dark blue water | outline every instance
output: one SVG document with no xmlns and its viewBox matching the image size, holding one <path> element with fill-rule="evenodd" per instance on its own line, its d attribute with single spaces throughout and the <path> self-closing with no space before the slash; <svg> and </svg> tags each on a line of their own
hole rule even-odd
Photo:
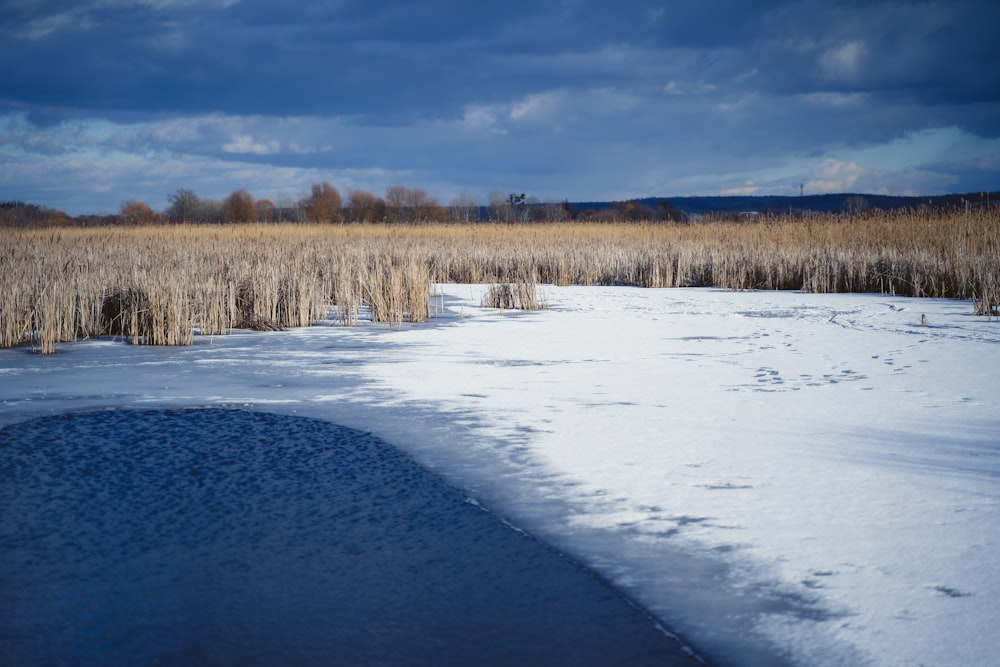
<svg viewBox="0 0 1000 667">
<path fill-rule="evenodd" d="M 371 435 L 316 420 L 216 409 L 76 413 L 0 427 L 0 659 L 3 665 L 686 665 L 695 663 L 641 611 L 587 571 L 467 501 L 465 495 Z"/>
</svg>

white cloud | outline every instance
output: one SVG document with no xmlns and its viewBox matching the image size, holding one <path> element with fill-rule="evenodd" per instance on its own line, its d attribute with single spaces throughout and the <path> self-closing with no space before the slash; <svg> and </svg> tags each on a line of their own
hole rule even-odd
<svg viewBox="0 0 1000 667">
<path fill-rule="evenodd" d="M 737 111 L 753 103 L 759 99 L 758 93 L 750 93 L 735 98 L 731 101 L 721 101 L 715 104 L 715 109 L 723 114 Z"/>
<path fill-rule="evenodd" d="M 289 154 L 296 155 L 310 155 L 322 152 L 328 152 L 334 149 L 329 145 L 318 146 L 320 147 L 304 146 L 294 142 L 288 145 L 286 149 Z"/>
<path fill-rule="evenodd" d="M 760 191 L 760 187 L 756 186 L 753 181 L 746 181 L 744 185 L 724 188 L 721 189 L 720 194 L 724 196 L 741 196 L 752 195 Z"/>
<path fill-rule="evenodd" d="M 560 109 L 564 94 L 556 91 L 551 91 L 529 95 L 514 105 L 509 114 L 509 118 L 514 121 L 526 122 L 536 122 L 545 120 L 555 117 Z"/>
<path fill-rule="evenodd" d="M 621 112 L 633 110 L 643 102 L 641 97 L 612 88 L 595 88 L 583 92 L 581 96 L 575 96 L 574 102 L 578 102 L 579 107 L 585 105 L 589 102 L 592 105 L 596 104 L 597 109 L 601 111 Z"/>
<path fill-rule="evenodd" d="M 465 128 L 500 135 L 509 134 L 505 124 L 530 125 L 543 124 L 547 122 L 557 122 L 563 118 L 564 103 L 567 95 L 564 91 L 548 91 L 528 95 L 518 100 L 503 104 L 483 105 L 473 104 L 465 107 L 461 123 Z M 597 91 L 606 105 L 620 105 L 624 101 L 611 95 L 604 91 Z"/>
<path fill-rule="evenodd" d="M 804 184 L 806 194 L 823 194 L 852 192 L 878 194 L 890 194 L 911 196 L 943 193 L 952 191 L 958 180 L 958 175 L 928 168 L 913 167 L 892 169 L 883 169 L 852 161 L 826 157 L 813 166 Z"/>
<path fill-rule="evenodd" d="M 867 49 L 864 44 L 856 40 L 852 40 L 824 52 L 820 57 L 819 62 L 823 70 L 830 76 L 842 78 L 849 78 L 854 76 L 858 71 Z"/>
<path fill-rule="evenodd" d="M 231 141 L 223 145 L 222 150 L 228 153 L 265 155 L 279 153 L 281 146 L 279 141 L 273 140 L 262 142 L 254 141 L 252 137 L 248 135 L 238 135 Z"/>
<path fill-rule="evenodd" d="M 807 94 L 803 96 L 806 101 L 817 106 L 838 108 L 855 107 L 865 103 L 870 97 L 864 93 L 819 92 Z"/>
<path fill-rule="evenodd" d="M 52 34 L 62 32 L 77 32 L 89 30 L 100 24 L 94 17 L 95 11 L 100 12 L 128 10 L 137 6 L 144 6 L 159 10 L 165 10 L 182 7 L 211 8 L 225 8 L 238 3 L 241 0 L 91 0 L 87 2 L 80 2 L 71 10 L 38 16 L 24 25 L 16 34 L 23 39 L 35 40 L 44 38 Z M 170 33 L 163 39 L 163 45 L 174 47 L 178 45 L 179 34 Z"/>
<path fill-rule="evenodd" d="M 136 5 L 149 7 L 155 9 L 168 9 L 180 7 L 225 8 L 240 2 L 240 0 L 91 0 L 87 5 L 91 8 L 128 8 Z"/>
<path fill-rule="evenodd" d="M 240 2 L 240 0 L 103 0 L 102 4 L 111 5 L 124 5 L 137 4 L 146 5 L 155 8 L 164 8 L 194 6 L 213 6 L 221 8 L 225 8 Z"/>
<path fill-rule="evenodd" d="M 856 162 L 867 166 L 884 170 L 903 170 L 917 168 L 921 165 L 968 162 L 1000 151 L 1000 139 L 989 139 L 969 133 L 956 126 L 925 129 L 907 133 L 884 143 L 858 148 L 841 150 L 832 154 L 835 158 Z"/>
<path fill-rule="evenodd" d="M 30 40 L 37 40 L 57 32 L 72 30 L 87 30 L 93 28 L 95 24 L 84 12 L 77 9 L 37 18 L 29 22 L 18 32 L 18 36 Z"/>
<path fill-rule="evenodd" d="M 29 122 L 26 113 L 13 113 L 0 116 L 0 147 L 7 146 L 15 137 L 24 136 L 33 131 L 34 126 Z"/>
<path fill-rule="evenodd" d="M 716 91 L 718 87 L 714 84 L 703 82 L 682 82 L 675 80 L 670 80 L 664 87 L 664 92 L 673 95 L 705 95 Z"/>
<path fill-rule="evenodd" d="M 805 190 L 810 194 L 820 194 L 852 192 L 865 171 L 863 167 L 854 162 L 837 160 L 833 158 L 824 158 L 812 168 L 809 179 L 805 183 Z"/>
<path fill-rule="evenodd" d="M 474 105 L 466 107 L 464 112 L 463 121 L 464 126 L 470 129 L 477 130 L 485 130 L 493 134 L 506 134 L 506 130 L 498 126 L 498 111 L 495 107 L 483 105 Z"/>
<path fill-rule="evenodd" d="M 182 117 L 149 123 L 149 130 L 150 136 L 157 141 L 161 141 L 166 143 L 195 141 L 199 138 L 201 128 L 204 124 L 205 118 L 189 117 Z"/>
</svg>

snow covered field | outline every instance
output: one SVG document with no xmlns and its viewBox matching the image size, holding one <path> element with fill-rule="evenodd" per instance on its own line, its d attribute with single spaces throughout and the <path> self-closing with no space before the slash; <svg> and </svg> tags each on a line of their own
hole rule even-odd
<svg viewBox="0 0 1000 667">
<path fill-rule="evenodd" d="M 233 405 L 320 418 L 374 433 L 455 482 L 480 501 L 601 573 L 653 613 L 713 664 L 882 665 L 990 665 L 1000 653 L 1000 568 L 996 567 L 1000 520 L 1000 324 L 974 315 L 970 303 L 882 296 L 543 286 L 548 311 L 500 313 L 479 307 L 483 286 L 441 285 L 437 319 L 399 331 L 368 324 L 355 329 L 332 326 L 199 339 L 189 348 L 142 348 L 105 340 L 60 345 L 56 355 L 45 358 L 22 349 L 0 350 L 0 424 L 78 409 L 104 407 Z"/>
</svg>

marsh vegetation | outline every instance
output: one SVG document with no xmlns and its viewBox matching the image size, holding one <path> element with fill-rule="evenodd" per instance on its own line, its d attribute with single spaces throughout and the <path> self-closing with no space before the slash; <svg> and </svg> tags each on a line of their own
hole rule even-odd
<svg viewBox="0 0 1000 667">
<path fill-rule="evenodd" d="M 224 334 L 235 328 L 271 329 L 304 326 L 330 316 L 351 327 L 363 317 L 390 324 L 424 321 L 432 315 L 432 286 L 435 282 L 492 283 L 508 287 L 496 291 L 505 307 L 539 307 L 534 288 L 537 283 L 658 287 L 713 286 L 735 290 L 802 290 L 812 292 L 879 292 L 900 295 L 970 299 L 980 314 L 994 315 L 1000 302 L 1000 208 L 948 211 L 869 212 L 858 216 L 765 217 L 739 222 L 628 224 L 283 224 L 183 225 L 44 230 L 7 230 L 0 242 L 0 347 L 29 344 L 46 354 L 54 351 L 56 343 L 103 335 L 119 336 L 135 344 L 190 345 L 195 334 Z"/>
</svg>

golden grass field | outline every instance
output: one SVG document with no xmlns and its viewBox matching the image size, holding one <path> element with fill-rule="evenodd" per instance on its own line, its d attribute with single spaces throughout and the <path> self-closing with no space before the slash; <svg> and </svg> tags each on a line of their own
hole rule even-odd
<svg viewBox="0 0 1000 667">
<path fill-rule="evenodd" d="M 537 283 L 658 287 L 715 286 L 727 289 L 802 290 L 813 292 L 880 292 L 904 295 L 969 299 L 980 314 L 993 315 L 1000 301 L 1000 207 L 948 212 L 875 212 L 851 219 L 832 215 L 769 217 L 747 221 L 688 224 L 489 224 L 367 225 L 263 224 L 215 226 L 165 226 L 4 230 L 0 245 L 0 347 L 28 344 L 46 354 L 54 351 L 55 343 L 111 334 L 139 344 L 190 345 L 196 332 L 220 335 L 234 328 L 271 328 L 308 325 L 332 312 L 345 325 L 355 325 L 362 311 L 379 323 L 421 322 L 430 316 L 433 282 L 512 284 L 521 295 L 517 302 L 537 306 L 531 287 Z"/>
</svg>

